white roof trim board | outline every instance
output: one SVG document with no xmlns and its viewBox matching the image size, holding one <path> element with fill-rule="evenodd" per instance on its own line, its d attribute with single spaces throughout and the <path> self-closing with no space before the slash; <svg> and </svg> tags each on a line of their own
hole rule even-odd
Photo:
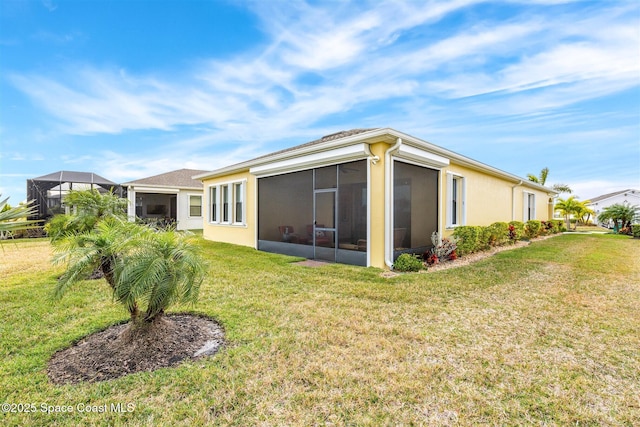
<svg viewBox="0 0 640 427">
<path fill-rule="evenodd" d="M 406 157 L 439 167 L 446 167 L 452 160 L 458 164 L 532 188 L 544 191 L 550 195 L 558 195 L 556 191 L 528 180 L 493 167 L 420 139 L 390 128 L 379 128 L 353 134 L 340 138 L 322 139 L 315 143 L 309 143 L 226 167 L 194 176 L 194 179 L 204 180 L 248 170 L 253 174 L 262 175 L 279 173 L 278 170 L 287 171 L 298 170 L 313 167 L 317 164 L 324 164 L 319 159 L 326 158 L 329 165 L 331 156 L 341 158 L 338 154 L 349 151 L 334 151 L 351 146 L 359 146 L 353 150 L 358 151 L 362 145 L 377 142 L 395 143 L 399 137 L 403 143 L 400 151 Z M 364 154 L 361 158 L 368 157 Z"/>
</svg>

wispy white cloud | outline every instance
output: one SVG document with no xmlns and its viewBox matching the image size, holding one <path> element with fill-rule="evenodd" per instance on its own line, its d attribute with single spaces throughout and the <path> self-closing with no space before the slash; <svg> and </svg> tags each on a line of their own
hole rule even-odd
<svg viewBox="0 0 640 427">
<path fill-rule="evenodd" d="M 151 129 L 169 132 L 181 126 L 198 126 L 207 129 L 206 135 L 191 136 L 183 140 L 193 149 L 230 140 L 267 142 L 288 135 L 305 135 L 325 120 L 381 101 L 401 107 L 389 110 L 382 123 L 401 122 L 409 114 L 417 118 L 402 100 L 418 96 L 430 107 L 432 130 L 461 112 L 436 109 L 439 99 L 471 98 L 456 105 L 469 116 L 525 116 L 529 119 L 577 103 L 638 86 L 639 63 L 637 21 L 624 13 L 630 6 L 612 8 L 585 18 L 562 14 L 551 19 L 534 14 L 502 20 L 474 20 L 468 25 L 430 33 L 430 26 L 481 1 L 393 2 L 367 5 L 335 3 L 312 6 L 299 0 L 284 7 L 278 2 L 255 2 L 251 6 L 260 19 L 268 38 L 260 50 L 241 54 L 229 60 L 204 62 L 171 78 L 86 66 L 65 69 L 73 78 L 43 76 L 39 73 L 11 75 L 12 82 L 51 115 L 65 124 L 63 131 L 75 134 L 120 133 L 133 130 Z"/>
<path fill-rule="evenodd" d="M 55 11 L 58 7 L 58 5 L 53 2 L 55 1 L 51 0 L 42 0 L 42 5 L 50 12 L 51 12 Z"/>
</svg>

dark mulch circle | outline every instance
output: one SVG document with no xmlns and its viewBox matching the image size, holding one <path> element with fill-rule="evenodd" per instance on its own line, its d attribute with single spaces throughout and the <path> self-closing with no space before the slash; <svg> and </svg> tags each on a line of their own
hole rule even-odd
<svg viewBox="0 0 640 427">
<path fill-rule="evenodd" d="M 147 331 L 132 330 L 129 323 L 114 325 L 103 331 L 87 336 L 73 346 L 55 353 L 49 362 L 47 371 L 51 382 L 58 384 L 105 381 L 136 372 L 151 371 L 161 368 L 175 366 L 186 360 L 192 360 L 214 354 L 224 345 L 224 331 L 218 323 L 211 319 L 196 315 L 179 314 L 164 316 Z"/>
</svg>

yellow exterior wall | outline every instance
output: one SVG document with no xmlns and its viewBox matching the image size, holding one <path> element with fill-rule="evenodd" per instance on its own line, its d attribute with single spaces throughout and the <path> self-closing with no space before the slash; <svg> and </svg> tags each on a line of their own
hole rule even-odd
<svg viewBox="0 0 640 427">
<path fill-rule="evenodd" d="M 514 220 L 523 221 L 524 207 L 524 196 L 525 192 L 536 194 L 536 219 L 545 221 L 551 219 L 548 201 L 550 197 L 546 192 L 531 188 L 513 181 L 508 180 L 456 164 L 452 162 L 443 172 L 450 172 L 463 177 L 465 181 L 466 207 L 466 225 L 475 225 L 486 226 L 498 221 L 507 222 Z M 447 197 L 446 174 L 443 173 L 443 192 L 441 200 L 444 205 L 443 216 L 441 224 L 445 225 L 445 220 L 449 207 L 446 203 Z M 446 230 L 445 234 L 450 234 L 451 230 Z"/>
<path fill-rule="evenodd" d="M 204 238 L 215 241 L 223 242 L 241 245 L 245 246 L 256 247 L 256 232 L 257 228 L 256 209 L 257 194 L 256 177 L 250 174 L 248 170 L 247 171 L 230 175 L 204 180 L 204 205 L 207 209 L 204 221 L 203 232 Z M 245 196 L 245 214 L 246 216 L 245 225 L 217 224 L 213 224 L 209 222 L 210 217 L 209 210 L 211 205 L 209 187 L 212 186 L 241 181 L 246 179 Z"/>
<path fill-rule="evenodd" d="M 498 177 L 452 162 L 449 166 L 443 169 L 439 176 L 440 194 L 438 200 L 440 217 L 438 221 L 440 230 L 444 230 L 444 235 L 450 235 L 454 229 L 445 229 L 447 213 L 447 172 L 462 176 L 465 182 L 466 225 L 487 225 L 499 221 L 508 222 L 512 220 L 523 221 L 524 196 L 525 192 L 536 194 L 536 219 L 545 221 L 553 217 L 549 201 L 549 195 L 545 192 Z M 257 178 L 247 171 L 205 180 L 203 201 L 206 214 L 203 229 L 205 239 L 253 247 L 257 245 Z M 369 260 L 371 267 L 386 268 L 385 261 L 385 219 L 385 168 L 392 165 L 385 165 L 385 153 L 393 144 L 386 142 L 379 142 L 370 144 L 371 153 L 379 159 L 369 164 L 370 172 L 369 194 L 370 200 Z M 245 192 L 246 216 L 245 225 L 213 224 L 209 223 L 209 186 L 242 181 L 246 182 Z"/>
<path fill-rule="evenodd" d="M 385 237 L 384 233 L 385 215 L 385 210 L 384 206 L 385 198 L 384 188 L 385 184 L 385 151 L 391 146 L 386 143 L 375 143 L 370 146 L 372 154 L 379 157 L 378 163 L 370 165 L 370 177 L 371 175 L 370 189 L 371 193 L 370 198 L 371 203 L 370 224 L 370 263 L 372 267 L 385 268 L 385 256 L 384 249 Z"/>
</svg>

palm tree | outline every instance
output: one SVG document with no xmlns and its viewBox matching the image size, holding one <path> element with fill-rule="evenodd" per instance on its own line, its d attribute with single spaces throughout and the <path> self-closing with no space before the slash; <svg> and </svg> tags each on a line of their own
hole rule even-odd
<svg viewBox="0 0 640 427">
<path fill-rule="evenodd" d="M 532 174 L 526 174 L 529 181 L 537 183 L 544 186 L 547 180 L 549 172 L 549 169 L 546 167 L 541 170 L 539 177 Z M 560 193 L 572 193 L 572 189 L 568 185 L 559 183 L 560 184 L 554 184 L 551 188 Z"/>
<path fill-rule="evenodd" d="M 640 213 L 640 209 L 637 205 L 619 204 L 615 204 L 604 208 L 602 212 L 598 216 L 598 221 L 603 222 L 613 221 L 614 225 L 614 231 L 617 233 L 620 228 L 628 227 L 635 221 L 639 219 Z"/>
<path fill-rule="evenodd" d="M 166 309 L 174 303 L 183 302 L 195 302 L 205 273 L 205 265 L 198 252 L 198 244 L 193 239 L 192 235 L 174 231 L 158 232 L 148 227 L 112 217 L 102 220 L 93 230 L 64 238 L 55 243 L 55 249 L 58 254 L 54 261 L 58 263 L 66 263 L 66 270 L 57 283 L 54 294 L 54 298 L 61 298 L 71 285 L 86 279 L 88 274 L 97 268 L 102 271 L 107 282 L 111 287 L 115 300 L 124 305 L 129 313 L 131 321 L 129 336 L 133 340 L 140 332 L 147 333 L 162 317 Z M 140 315 L 144 310 L 144 316 Z"/>
<path fill-rule="evenodd" d="M 54 292 L 54 298 L 61 298 L 69 286 L 86 279 L 95 271 L 99 271 L 115 293 L 117 287 L 116 274 L 116 265 L 121 261 L 123 256 L 137 243 L 137 235 L 143 231 L 132 224 L 116 218 L 107 218 L 99 223 L 95 229 L 75 234 L 69 234 L 53 241 L 55 253 L 54 264 L 67 263 L 67 269 L 59 279 Z"/>
<path fill-rule="evenodd" d="M 587 225 L 591 216 L 595 214 L 595 211 L 587 206 L 587 204 L 591 202 L 588 200 L 581 202 L 580 201 L 580 205 L 576 213 L 577 220 L 578 218 L 582 224 Z"/>
<path fill-rule="evenodd" d="M 0 240 L 7 238 L 14 231 L 29 229 L 37 226 L 38 221 L 34 220 L 28 220 L 27 217 L 34 214 L 36 210 L 32 200 L 12 208 L 7 202 L 9 198 L 8 197 L 0 201 Z"/>
<path fill-rule="evenodd" d="M 94 188 L 90 190 L 72 190 L 65 196 L 64 203 L 72 209 L 73 213 L 70 215 L 59 214 L 50 220 L 47 226 L 47 231 L 52 240 L 60 238 L 65 234 L 83 233 L 94 228 L 99 221 L 109 217 L 126 218 L 126 214 L 127 200 L 119 197 L 111 192 L 103 194 Z"/>
<path fill-rule="evenodd" d="M 155 318 L 163 315 L 167 307 L 177 302 L 195 302 L 205 273 L 204 265 L 198 253 L 198 245 L 191 235 L 171 230 L 171 231 L 141 233 L 140 238 L 141 247 L 132 251 L 126 262 L 120 263 L 117 275 L 118 284 L 115 293 L 117 301 L 122 301 L 130 307 L 137 307 L 137 299 L 143 299 L 146 303 L 146 308 L 143 320 L 147 322 L 153 322 Z"/>
<path fill-rule="evenodd" d="M 581 217 L 588 212 L 594 212 L 586 206 L 591 201 L 587 200 L 580 202 L 575 196 L 571 196 L 565 200 L 559 198 L 555 205 L 554 210 L 560 211 L 561 215 L 565 217 L 567 225 L 567 229 L 570 230 L 570 217 L 573 215 L 576 219 L 576 230 L 577 228 L 577 218 Z"/>
</svg>

